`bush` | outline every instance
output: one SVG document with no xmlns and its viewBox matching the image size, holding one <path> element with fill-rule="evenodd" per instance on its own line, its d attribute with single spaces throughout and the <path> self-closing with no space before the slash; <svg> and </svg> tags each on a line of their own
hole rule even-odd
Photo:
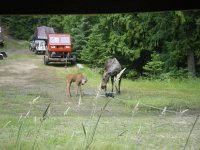
<svg viewBox="0 0 200 150">
<path fill-rule="evenodd" d="M 164 62 L 160 61 L 159 58 L 159 54 L 154 53 L 150 56 L 152 56 L 152 60 L 147 63 L 143 68 L 145 70 L 144 75 L 146 75 L 146 77 L 151 79 L 155 79 L 159 76 L 163 69 Z"/>
<path fill-rule="evenodd" d="M 182 69 L 176 70 L 178 69 L 174 69 L 169 72 L 165 73 L 162 73 L 159 78 L 163 80 L 174 79 L 184 79 L 188 78 L 188 70 L 186 69 L 180 68 Z"/>
<path fill-rule="evenodd" d="M 126 78 L 130 79 L 134 79 L 139 78 L 139 73 L 137 71 L 133 70 L 128 70 L 125 76 Z"/>
</svg>

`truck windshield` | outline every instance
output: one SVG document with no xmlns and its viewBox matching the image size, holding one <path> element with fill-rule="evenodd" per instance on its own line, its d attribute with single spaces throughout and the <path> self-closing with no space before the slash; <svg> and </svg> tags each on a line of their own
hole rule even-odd
<svg viewBox="0 0 200 150">
<path fill-rule="evenodd" d="M 62 36 L 64 37 L 50 37 L 50 43 L 58 44 L 59 43 L 66 44 L 70 44 L 70 37 L 66 37 Z"/>
</svg>

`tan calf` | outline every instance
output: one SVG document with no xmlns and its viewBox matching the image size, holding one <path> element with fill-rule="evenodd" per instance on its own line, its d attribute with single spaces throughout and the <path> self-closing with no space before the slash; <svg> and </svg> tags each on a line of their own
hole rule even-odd
<svg viewBox="0 0 200 150">
<path fill-rule="evenodd" d="M 77 86 L 76 93 L 78 96 L 78 91 L 81 96 L 81 85 L 83 85 L 87 82 L 87 78 L 82 74 L 81 73 L 77 73 L 75 74 L 69 74 L 67 77 L 67 95 L 71 97 L 71 94 L 70 90 L 72 82 L 75 82 Z"/>
</svg>

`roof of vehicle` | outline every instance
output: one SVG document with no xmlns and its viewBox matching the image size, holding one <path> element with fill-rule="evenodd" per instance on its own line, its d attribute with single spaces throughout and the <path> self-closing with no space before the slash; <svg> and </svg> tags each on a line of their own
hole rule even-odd
<svg viewBox="0 0 200 150">
<path fill-rule="evenodd" d="M 70 34 L 49 34 L 49 37 L 61 37 L 65 36 L 66 37 L 70 37 Z"/>
<path fill-rule="evenodd" d="M 70 34 L 49 34 L 49 40 L 48 44 L 51 44 L 49 45 L 53 44 L 57 44 L 60 45 L 58 44 L 64 45 L 62 44 L 67 45 L 71 45 L 71 43 Z"/>
<path fill-rule="evenodd" d="M 37 27 L 35 31 L 34 35 L 36 39 L 42 39 L 47 40 L 48 38 L 48 34 L 54 34 L 55 33 L 53 28 L 45 26 L 39 26 L 41 27 Z"/>
<path fill-rule="evenodd" d="M 35 42 L 46 42 L 43 40 L 37 39 L 39 40 L 35 40 Z"/>
</svg>

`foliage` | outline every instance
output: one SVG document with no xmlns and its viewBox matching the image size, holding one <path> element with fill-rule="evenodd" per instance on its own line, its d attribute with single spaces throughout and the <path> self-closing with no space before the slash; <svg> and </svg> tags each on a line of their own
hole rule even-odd
<svg viewBox="0 0 200 150">
<path fill-rule="evenodd" d="M 101 67 L 99 66 L 103 66 L 105 61 L 108 56 L 107 53 L 108 53 L 107 50 L 106 45 L 107 45 L 105 41 L 103 40 L 102 35 L 98 33 L 98 27 L 96 27 L 93 32 L 88 38 L 87 46 L 82 50 L 81 55 L 81 60 L 82 60 L 88 64 L 89 64 L 94 67 L 96 66 Z"/>
<path fill-rule="evenodd" d="M 64 31 L 63 25 L 64 21 L 63 22 L 64 16 L 60 15 L 54 15 L 51 17 L 50 18 L 47 23 L 48 23 L 48 26 L 53 27 L 55 32 L 58 33 L 63 33 Z"/>
<path fill-rule="evenodd" d="M 139 76 L 138 72 L 134 70 L 128 70 L 125 76 L 127 77 L 125 78 L 134 79 L 139 77 Z"/>
<path fill-rule="evenodd" d="M 146 72 L 144 74 L 148 76 L 149 77 L 151 78 L 149 79 L 154 79 L 158 77 L 160 74 L 161 73 L 164 62 L 158 60 L 159 56 L 159 54 L 157 54 L 153 53 L 152 56 L 152 61 L 149 62 L 143 67 Z"/>
<path fill-rule="evenodd" d="M 158 12 L 132 13 L 123 14 L 91 15 L 39 15 L 35 16 L 27 15 L 12 16 L 12 15 L 1 16 L 1 20 L 2 24 L 8 27 L 11 34 L 17 38 L 26 40 L 30 39 L 36 26 L 43 25 L 52 26 L 57 33 L 67 33 L 71 34 L 73 47 L 73 51 L 77 54 L 78 61 L 82 61 L 82 63 L 86 63 L 90 66 L 95 67 L 102 67 L 105 61 L 105 59 L 111 56 L 117 58 L 121 62 L 122 66 L 128 68 L 130 73 L 126 76 L 132 78 L 135 70 L 137 75 L 144 75 L 148 68 L 157 65 L 157 69 L 161 67 L 160 73 L 165 74 L 175 72 L 179 72 L 179 70 L 186 70 L 190 73 L 193 73 L 194 76 L 200 74 L 200 49 L 200 11 L 195 10 L 193 11 L 180 11 Z M 159 60 L 165 64 L 156 62 L 151 62 L 151 54 L 153 53 L 158 54 Z M 194 53 L 194 57 L 190 52 Z"/>
<path fill-rule="evenodd" d="M 7 15 L 5 16 L 0 16 L 1 22 L 3 25 L 8 27 L 9 33 L 13 36 L 18 39 L 24 40 L 28 40 L 31 39 L 32 36 L 36 27 L 38 26 L 47 25 L 47 22 L 50 17 L 50 16 L 46 15 L 48 16 L 37 15 L 39 16 L 23 15 Z"/>
</svg>

